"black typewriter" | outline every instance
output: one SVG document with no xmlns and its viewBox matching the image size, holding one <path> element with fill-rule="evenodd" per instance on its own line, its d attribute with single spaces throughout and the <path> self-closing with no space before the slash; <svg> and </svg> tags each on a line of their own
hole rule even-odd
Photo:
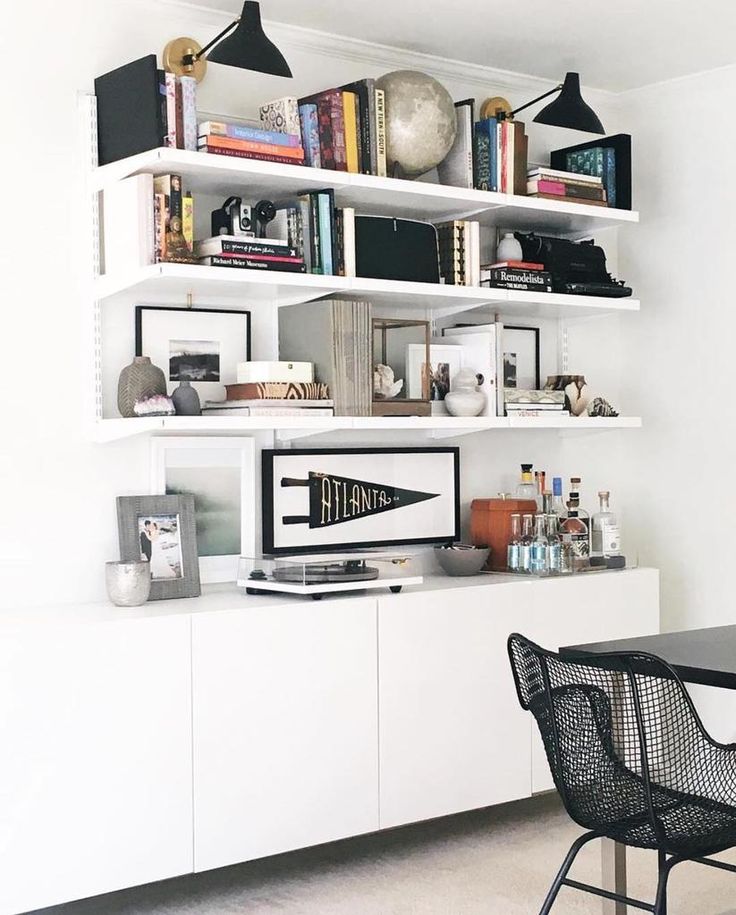
<svg viewBox="0 0 736 915">
<path fill-rule="evenodd" d="M 529 233 L 515 232 L 515 237 L 521 243 L 524 261 L 542 264 L 552 278 L 553 291 L 559 293 L 614 297 L 632 296 L 632 289 L 610 275 L 606 268 L 605 251 L 591 240 L 579 242 Z"/>
</svg>

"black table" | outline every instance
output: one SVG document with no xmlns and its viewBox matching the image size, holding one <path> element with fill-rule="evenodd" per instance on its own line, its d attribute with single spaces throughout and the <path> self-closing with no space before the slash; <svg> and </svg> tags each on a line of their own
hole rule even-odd
<svg viewBox="0 0 736 915">
<path fill-rule="evenodd" d="M 629 651 L 640 651 L 657 655 L 672 665 L 683 681 L 728 689 L 736 689 L 736 626 L 721 626 L 642 637 L 572 646 L 559 649 L 562 655 L 574 656 L 586 653 Z"/>
<path fill-rule="evenodd" d="M 716 627 L 565 647 L 560 649 L 560 655 L 574 657 L 582 654 L 627 651 L 639 651 L 657 655 L 672 665 L 684 682 L 736 690 L 736 626 Z M 626 896 L 626 847 L 604 839 L 602 853 L 602 868 L 603 886 Z M 603 901 L 603 912 L 613 915 L 625 915 L 627 907 L 620 903 Z"/>
</svg>

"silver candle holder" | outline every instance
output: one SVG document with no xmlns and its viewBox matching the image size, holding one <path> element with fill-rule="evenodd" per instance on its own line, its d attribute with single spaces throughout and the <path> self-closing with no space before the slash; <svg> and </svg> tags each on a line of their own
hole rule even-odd
<svg viewBox="0 0 736 915">
<path fill-rule="evenodd" d="M 114 605 L 121 607 L 136 607 L 145 603 L 149 598 L 151 586 L 150 564 L 146 561 L 138 560 L 128 561 L 108 561 L 105 566 L 105 573 L 107 593 L 110 600 Z"/>
</svg>

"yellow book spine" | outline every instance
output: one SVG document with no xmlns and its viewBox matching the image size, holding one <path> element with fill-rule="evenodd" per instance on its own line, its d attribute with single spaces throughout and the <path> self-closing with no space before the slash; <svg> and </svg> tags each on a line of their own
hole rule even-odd
<svg viewBox="0 0 736 915">
<path fill-rule="evenodd" d="M 188 248 L 191 253 L 193 251 L 194 237 L 194 209 L 193 198 L 190 193 L 186 193 L 182 199 L 182 232 Z"/>
<path fill-rule="evenodd" d="M 343 104 L 347 169 L 348 173 L 359 173 L 358 138 L 358 127 L 357 108 L 358 100 L 356 92 L 342 92 Z"/>
</svg>

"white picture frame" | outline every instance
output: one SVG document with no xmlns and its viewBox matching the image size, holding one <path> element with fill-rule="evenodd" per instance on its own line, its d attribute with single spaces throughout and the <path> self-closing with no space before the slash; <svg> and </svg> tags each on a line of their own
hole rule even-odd
<svg viewBox="0 0 736 915">
<path fill-rule="evenodd" d="M 151 441 L 151 494 L 174 495 L 188 492 L 193 495 L 200 577 L 202 583 L 236 582 L 240 555 L 254 556 L 256 548 L 256 523 L 257 507 L 254 439 L 247 437 L 231 436 L 211 437 L 153 437 Z M 217 474 L 208 480 L 207 471 Z"/>
<path fill-rule="evenodd" d="M 463 351 L 460 345 L 431 343 L 430 348 L 430 364 L 432 373 L 429 380 L 429 390 L 432 413 L 445 413 L 444 398 L 451 388 L 454 376 L 463 367 Z M 408 399 L 421 399 L 423 391 L 423 376 L 426 350 L 424 344 L 406 344 L 406 355 L 407 395 Z M 448 366 L 447 377 L 440 386 L 435 379 L 436 367 L 441 364 Z"/>
</svg>

